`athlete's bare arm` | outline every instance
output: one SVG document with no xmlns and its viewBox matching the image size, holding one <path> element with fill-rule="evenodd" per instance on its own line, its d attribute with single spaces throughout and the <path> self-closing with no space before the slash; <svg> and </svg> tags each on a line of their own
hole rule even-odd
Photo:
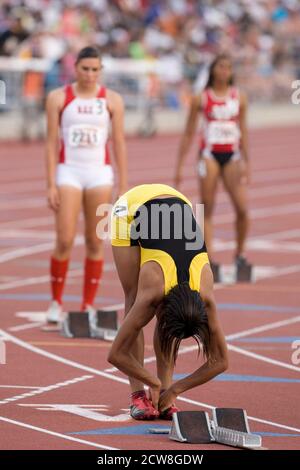
<svg viewBox="0 0 300 470">
<path fill-rule="evenodd" d="M 204 364 L 194 372 L 188 376 L 176 382 L 165 392 L 161 396 L 159 403 L 159 408 L 162 412 L 169 407 L 174 401 L 176 397 L 184 392 L 207 382 L 226 370 L 228 366 L 228 356 L 226 342 L 217 314 L 215 301 L 213 291 L 213 276 L 210 266 L 206 265 L 203 269 L 201 276 L 201 296 L 205 303 L 207 312 L 210 332 L 210 356 Z"/>
<path fill-rule="evenodd" d="M 119 185 L 118 192 L 118 196 L 122 195 L 123 193 L 127 191 L 127 153 L 125 140 L 124 133 L 124 104 L 121 95 L 111 90 L 107 90 L 108 106 L 109 111 L 111 115 L 112 129 L 112 139 L 114 155 L 116 160 L 118 171 Z"/>
<path fill-rule="evenodd" d="M 63 89 L 59 88 L 50 92 L 47 97 L 46 104 L 47 126 L 46 149 L 46 159 L 47 181 L 48 201 L 49 205 L 53 210 L 57 210 L 59 205 L 59 200 L 58 193 L 55 181 L 55 177 L 58 154 L 59 136 L 59 117 L 65 98 Z"/>
<path fill-rule="evenodd" d="M 156 278 L 155 272 L 151 272 L 143 266 L 140 273 L 137 296 L 133 306 L 125 318 L 119 331 L 113 343 L 107 360 L 128 376 L 134 377 L 150 387 L 152 400 L 154 407 L 158 407 L 159 392 L 161 385 L 160 380 L 143 367 L 134 357 L 130 351 L 141 329 L 146 326 L 155 315 L 157 306 L 161 300 L 164 294 L 160 278 Z"/>
<path fill-rule="evenodd" d="M 198 120 L 198 115 L 201 109 L 201 95 L 196 95 L 192 97 L 192 98 L 188 115 L 184 132 L 181 139 L 178 152 L 177 159 L 176 171 L 175 176 L 175 188 L 179 189 L 182 179 L 182 175 L 184 160 L 187 155 L 191 145 L 195 132 Z"/>
</svg>

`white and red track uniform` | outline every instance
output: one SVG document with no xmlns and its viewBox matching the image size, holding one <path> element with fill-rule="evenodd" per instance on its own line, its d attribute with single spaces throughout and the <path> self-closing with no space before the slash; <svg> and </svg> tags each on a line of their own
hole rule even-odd
<svg viewBox="0 0 300 470">
<path fill-rule="evenodd" d="M 202 94 L 202 98 L 201 107 L 204 119 L 200 145 L 201 154 L 206 158 L 211 158 L 219 153 L 232 153 L 234 159 L 239 158 L 240 138 L 239 118 L 240 106 L 239 90 L 234 87 L 229 87 L 228 94 L 224 97 L 217 97 L 211 88 L 205 89 Z"/>
<path fill-rule="evenodd" d="M 57 184 L 74 186 L 80 189 L 88 189 L 96 186 L 113 185 L 113 173 L 111 165 L 107 143 L 109 134 L 110 116 L 107 105 L 106 94 L 106 89 L 101 86 L 96 97 L 87 99 L 77 97 L 74 93 L 72 85 L 68 85 L 65 89 L 65 101 L 60 116 L 60 134 L 61 142 L 59 158 L 59 163 L 57 169 Z"/>
</svg>

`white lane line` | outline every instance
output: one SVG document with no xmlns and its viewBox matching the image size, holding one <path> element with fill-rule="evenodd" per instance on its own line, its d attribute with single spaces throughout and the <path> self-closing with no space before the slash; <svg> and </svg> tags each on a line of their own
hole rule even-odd
<svg viewBox="0 0 300 470">
<path fill-rule="evenodd" d="M 264 362 L 277 366 L 281 367 L 295 371 L 300 372 L 300 367 L 273 359 L 247 350 L 241 348 L 230 344 L 228 344 L 228 349 L 235 352 L 252 358 Z"/>
<path fill-rule="evenodd" d="M 129 380 L 110 374 L 92 368 L 73 361 L 68 360 L 60 356 L 52 354 L 33 346 L 28 344 L 9 334 L 2 330 L 0 330 L 0 334 L 4 334 L 10 341 L 26 349 L 45 357 L 72 367 L 90 372 L 91 372 L 95 375 L 98 375 L 123 384 L 129 385 Z M 281 425 L 280 423 L 276 423 L 271 421 L 264 421 L 265 423 L 273 426 L 282 427 L 282 426 L 286 429 L 296 430 L 296 428 L 291 428 L 285 425 Z M 193 403 L 198 405 L 196 406 L 205 406 L 209 408 L 214 408 L 216 407 L 211 405 L 205 404 L 199 404 L 199 402 Z M 179 397 L 183 401 L 190 402 L 185 397 Z M 254 419 L 254 418 L 249 417 L 249 419 Z M 300 430 L 296 431 L 300 433 Z M 255 418 L 256 419 L 260 418 Z"/>
<path fill-rule="evenodd" d="M 285 425 L 271 421 L 266 420 L 250 416 L 248 416 L 248 419 L 253 421 L 258 422 L 272 426 L 277 427 L 291 431 L 292 431 L 300 433 L 300 428 L 293 427 L 286 425 Z M 201 407 L 204 407 L 212 410 L 216 408 L 216 406 L 209 405 L 205 403 L 190 399 L 183 397 L 178 397 L 175 399 L 183 402 Z"/>
<path fill-rule="evenodd" d="M 9 388 L 18 389 L 16 388 L 21 389 L 33 389 L 35 390 L 41 387 L 36 386 L 36 387 L 31 386 L 27 386 L 11 385 L 0 385 L 0 388 Z"/>
<path fill-rule="evenodd" d="M 44 325 L 45 322 L 36 322 L 32 323 L 28 323 L 20 325 L 14 327 L 8 328 L 8 331 L 15 332 L 31 329 L 40 327 L 40 326 Z"/>
<path fill-rule="evenodd" d="M 78 377 L 66 381 L 57 383 L 49 386 L 41 387 L 31 392 L 29 392 L 19 395 L 14 396 L 0 401 L 0 405 L 2 405 L 21 400 L 30 397 L 44 393 L 61 388 L 74 384 L 93 378 L 93 376 L 89 375 L 85 375 L 83 376 Z"/>
<path fill-rule="evenodd" d="M 276 215 L 281 215 L 283 216 L 300 211 L 300 203 L 296 203 L 292 204 L 289 204 L 277 206 L 270 206 L 262 208 L 254 209 L 250 210 L 250 216 L 251 220 L 264 218 L 269 217 Z M 17 249 L 6 252 L 0 255 L 0 263 L 37 253 L 48 251 L 53 249 L 53 243 L 49 242 L 30 247 L 22 248 Z M 214 225 L 220 225 L 233 222 L 234 218 L 234 214 L 231 212 L 224 214 L 218 214 L 214 219 Z M 82 244 L 83 242 L 82 238 L 78 239 L 80 240 L 76 239 L 74 245 L 78 246 Z"/>
<path fill-rule="evenodd" d="M 288 319 L 272 323 L 270 323 L 257 327 L 241 331 L 233 334 L 227 335 L 225 337 L 227 341 L 233 340 L 251 335 L 257 333 L 277 328 L 295 323 L 300 322 L 300 315 L 291 319 Z M 180 355 L 198 350 L 198 346 L 194 345 L 195 346 L 184 347 L 179 349 L 179 355 Z M 156 362 L 156 356 L 150 356 L 143 361 L 146 363 Z M 119 371 L 114 366 L 113 368 L 105 369 L 105 372 L 109 372 L 111 373 Z M 281 367 L 285 367 L 290 368 L 290 365 L 285 363 L 280 363 Z M 294 369 L 299 371 L 299 368 Z M 278 363 L 273 365 L 279 365 Z M 259 358 L 264 357 L 263 355 Z"/>
<path fill-rule="evenodd" d="M 282 215 L 283 217 L 294 213 L 299 213 L 300 209 L 300 203 L 292 203 L 294 204 L 289 204 L 265 207 L 250 210 L 249 213 L 250 220 L 261 219 L 265 219 L 268 217 L 272 217 L 276 215 Z M 222 214 L 217 214 L 213 222 L 214 225 L 221 225 L 233 222 L 235 216 L 233 212 Z"/>
<path fill-rule="evenodd" d="M 32 430 L 50 435 L 61 438 L 66 440 L 75 442 L 93 447 L 100 448 L 98 449 L 113 450 L 120 450 L 120 449 L 113 447 L 108 446 L 99 444 L 85 440 L 77 438 L 63 434 L 57 432 L 51 431 L 47 429 L 34 426 L 30 425 L 26 423 L 14 420 L 1 416 L 0 415 L 0 420 L 12 424 Z"/>
<path fill-rule="evenodd" d="M 71 360 L 62 357 L 44 350 L 25 342 L 1 329 L 0 330 L 0 335 L 3 335 L 3 340 L 8 340 L 32 352 L 53 360 L 78 369 L 83 370 L 90 373 L 110 379 L 113 377 L 117 381 L 121 383 L 129 383 L 126 379 L 119 377 L 112 376 L 112 375 L 91 367 L 83 365 Z"/>
<path fill-rule="evenodd" d="M 300 316 L 299 316 L 292 318 L 267 324 L 257 327 L 256 327 L 236 333 L 232 334 L 226 336 L 226 341 L 230 341 L 247 336 L 258 333 L 288 325 L 295 323 L 300 322 Z"/>
</svg>

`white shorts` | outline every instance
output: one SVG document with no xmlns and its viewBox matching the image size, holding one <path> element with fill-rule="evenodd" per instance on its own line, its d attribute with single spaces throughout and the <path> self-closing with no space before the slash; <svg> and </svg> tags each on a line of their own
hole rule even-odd
<svg viewBox="0 0 300 470">
<path fill-rule="evenodd" d="M 96 167 L 83 167 L 61 163 L 57 165 L 56 174 L 56 182 L 57 186 L 61 186 L 65 185 L 70 186 L 77 188 L 81 190 L 89 189 L 101 186 L 112 186 L 114 181 L 113 169 L 111 165 L 108 165 Z"/>
</svg>

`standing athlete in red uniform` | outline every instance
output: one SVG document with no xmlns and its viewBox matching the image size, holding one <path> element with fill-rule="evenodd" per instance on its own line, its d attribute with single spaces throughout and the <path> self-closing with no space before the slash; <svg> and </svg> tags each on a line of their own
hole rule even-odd
<svg viewBox="0 0 300 470">
<path fill-rule="evenodd" d="M 47 168 L 48 200 L 50 208 L 55 212 L 56 222 L 56 246 L 51 258 L 51 274 L 52 302 L 47 313 L 47 321 L 51 323 L 59 322 L 62 310 L 62 296 L 71 250 L 75 236 L 78 217 L 82 206 L 84 212 L 86 256 L 81 311 L 91 311 L 103 268 L 103 241 L 96 235 L 96 227 L 100 219 L 95 215 L 98 205 L 111 202 L 114 177 L 107 144 L 110 124 L 112 128 L 112 143 L 118 171 L 118 195 L 127 190 L 127 158 L 123 127 L 123 100 L 119 94 L 98 84 L 100 71 L 102 67 L 98 50 L 93 47 L 86 47 L 79 52 L 75 65 L 76 75 L 76 82 L 50 92 L 47 99 Z"/>
<path fill-rule="evenodd" d="M 185 130 L 180 144 L 175 179 L 175 183 L 178 188 L 182 180 L 182 172 L 184 160 L 189 150 L 196 126 L 199 113 L 203 115 L 203 122 L 199 156 L 199 171 L 201 200 L 204 205 L 204 225 L 206 245 L 209 256 L 213 258 L 212 241 L 212 216 L 218 180 L 221 177 L 233 204 L 236 214 L 236 243 L 235 259 L 236 263 L 241 265 L 247 262 L 244 255 L 245 241 L 249 224 L 247 210 L 245 183 L 249 182 L 248 141 L 246 119 L 247 102 L 246 96 L 233 86 L 232 62 L 229 56 L 221 55 L 216 57 L 210 67 L 208 82 L 206 87 L 200 95 L 193 97 Z"/>
</svg>

